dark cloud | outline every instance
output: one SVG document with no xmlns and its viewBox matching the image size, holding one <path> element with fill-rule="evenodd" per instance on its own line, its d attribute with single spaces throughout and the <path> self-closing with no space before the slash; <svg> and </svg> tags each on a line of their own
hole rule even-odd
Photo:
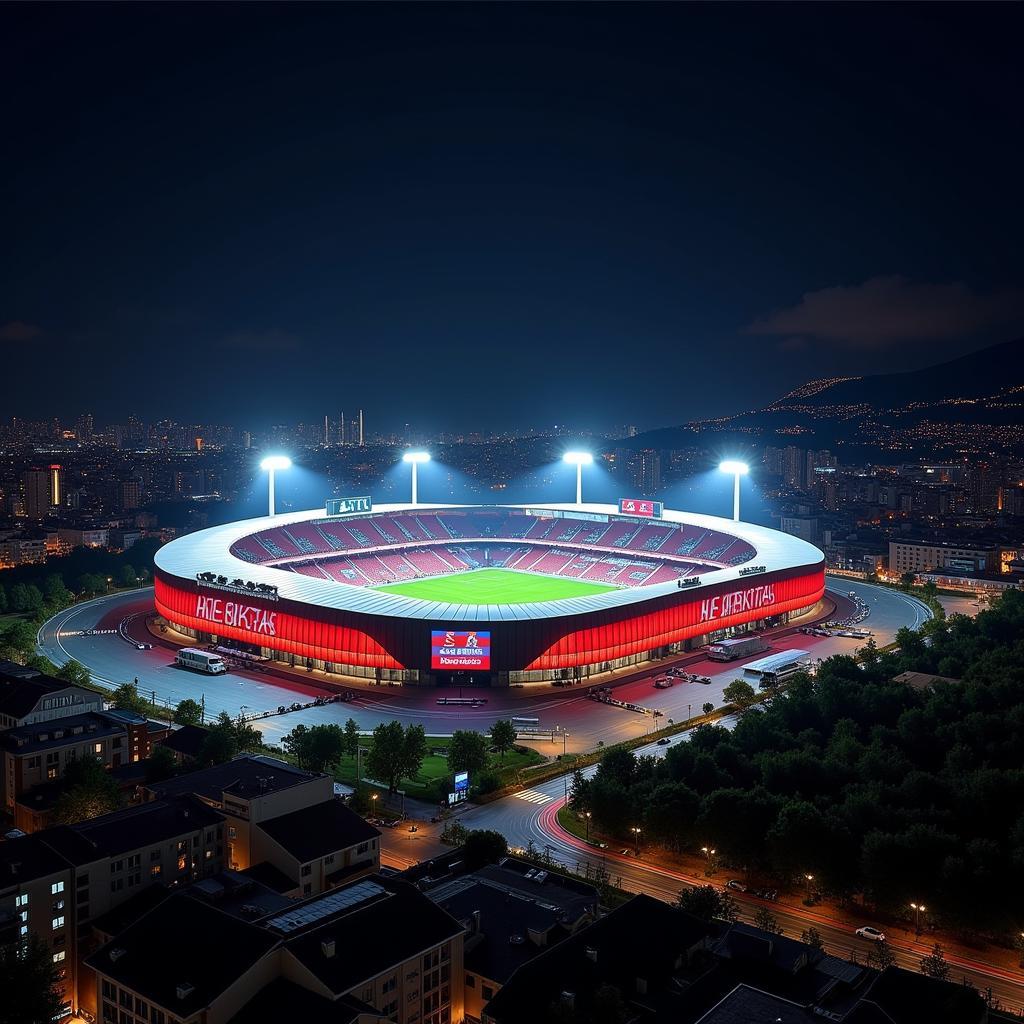
<svg viewBox="0 0 1024 1024">
<path fill-rule="evenodd" d="M 901 275 L 873 277 L 859 285 L 830 287 L 804 294 L 798 304 L 757 318 L 746 330 L 751 334 L 785 336 L 783 347 L 792 351 L 798 344 L 797 339 L 812 339 L 840 346 L 862 349 L 882 348 L 906 342 L 937 341 L 971 337 L 997 328 L 1024 325 L 1024 288 L 1010 288 L 983 293 L 975 291 L 963 283 L 916 283 Z"/>
<path fill-rule="evenodd" d="M 32 340 L 42 335 L 43 331 L 40 327 L 20 321 L 10 321 L 0 327 L 0 341 L 19 343 L 24 343 Z"/>
</svg>

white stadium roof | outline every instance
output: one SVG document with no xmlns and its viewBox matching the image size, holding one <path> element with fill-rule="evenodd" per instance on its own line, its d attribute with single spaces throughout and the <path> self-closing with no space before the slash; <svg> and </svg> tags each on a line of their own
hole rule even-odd
<svg viewBox="0 0 1024 1024">
<path fill-rule="evenodd" d="M 419 599 L 372 588 L 329 581 L 245 561 L 228 550 L 238 540 L 266 530 L 309 521 L 327 521 L 323 508 L 241 521 L 199 531 L 170 542 L 156 552 L 155 566 L 167 575 L 194 582 L 197 573 L 206 572 L 274 586 L 282 600 L 365 614 L 431 620 L 479 622 L 536 619 L 581 614 L 648 601 L 656 597 L 680 593 L 676 581 L 619 589 L 598 594 L 534 603 L 498 605 L 453 604 Z M 820 565 L 824 557 L 821 551 L 807 542 L 775 530 L 733 520 L 665 509 L 661 520 L 653 519 L 649 522 L 683 523 L 746 540 L 757 552 L 745 565 L 718 568 L 700 574 L 701 584 L 684 588 L 694 592 L 710 585 L 748 578 L 755 584 L 759 576 L 751 577 L 740 570 L 753 564 L 764 567 L 766 573 L 796 567 Z M 520 505 L 416 504 L 375 505 L 371 513 L 359 512 L 328 518 L 343 524 L 380 514 L 404 513 L 427 514 L 433 511 L 491 509 L 552 511 L 566 514 L 583 513 L 627 519 L 637 518 L 620 514 L 617 505 L 593 504 L 524 504 Z M 655 560 L 658 554 L 632 551 L 626 553 Z"/>
</svg>

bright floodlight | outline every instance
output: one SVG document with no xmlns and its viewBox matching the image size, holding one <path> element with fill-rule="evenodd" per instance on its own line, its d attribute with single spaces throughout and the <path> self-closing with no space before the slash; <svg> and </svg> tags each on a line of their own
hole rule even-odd
<svg viewBox="0 0 1024 1024">
<path fill-rule="evenodd" d="M 577 485 L 576 492 L 576 502 L 578 505 L 582 504 L 582 466 L 593 464 L 593 457 L 591 453 L 582 451 L 569 451 L 563 454 L 563 461 L 576 466 Z"/>
<path fill-rule="evenodd" d="M 593 463 L 593 456 L 590 452 L 574 451 L 568 451 L 563 456 L 563 460 L 568 463 L 580 466 L 585 465 L 589 465 Z"/>
<path fill-rule="evenodd" d="M 403 454 L 402 458 L 403 462 L 411 465 L 411 504 L 416 505 L 418 501 L 418 484 L 417 475 L 418 465 L 429 462 L 431 459 L 430 453 L 423 451 L 408 451 Z"/>
<path fill-rule="evenodd" d="M 282 455 L 272 455 L 264 458 L 260 464 L 260 468 L 268 473 L 268 507 L 270 516 L 275 516 L 275 471 L 291 469 L 292 462 L 289 457 Z"/>
<path fill-rule="evenodd" d="M 749 473 L 749 467 L 747 463 L 735 460 L 727 460 L 720 463 L 719 467 L 720 471 L 734 475 L 734 513 L 733 517 L 734 521 L 739 521 L 740 515 L 739 511 L 740 493 L 740 477 Z"/>
</svg>

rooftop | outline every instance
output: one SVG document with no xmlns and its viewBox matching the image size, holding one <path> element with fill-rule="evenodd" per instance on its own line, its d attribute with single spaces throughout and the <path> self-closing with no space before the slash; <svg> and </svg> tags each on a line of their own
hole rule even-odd
<svg viewBox="0 0 1024 1024">
<path fill-rule="evenodd" d="M 268 953 L 279 941 L 276 936 L 261 928 L 226 914 L 184 893 L 175 893 L 87 958 L 88 965 L 178 1017 L 184 1018 L 204 1008 Z"/>
<path fill-rule="evenodd" d="M 306 1024 L 355 1024 L 365 1005 L 354 1000 L 344 999 L 333 1001 L 316 994 L 282 977 L 271 982 L 247 1003 L 230 1019 L 229 1024 L 264 1024 L 268 1021 L 296 1020 Z"/>
<path fill-rule="evenodd" d="M 766 1024 L 807 1024 L 810 1017 L 805 1007 L 773 994 L 742 984 L 736 987 L 709 1011 L 697 1019 L 696 1024 L 751 1024 L 762 1021 Z"/>
<path fill-rule="evenodd" d="M 172 799 L 158 800 L 122 809 L 100 817 L 72 825 L 59 825 L 35 834 L 44 838 L 48 845 L 74 864 L 86 864 L 102 857 L 116 855 L 159 843 L 176 836 L 221 824 L 223 819 L 219 813 L 196 799 L 186 796 Z"/>
<path fill-rule="evenodd" d="M 104 712 L 87 712 L 41 723 L 19 726 L 0 733 L 0 746 L 15 754 L 24 755 L 50 748 L 82 742 L 89 739 L 99 740 L 104 737 L 124 734 L 125 728 L 121 721 L 110 717 Z"/>
<path fill-rule="evenodd" d="M 315 904 L 354 890 L 365 892 L 365 898 L 324 914 L 307 925 L 300 924 L 286 940 L 286 949 L 332 992 L 342 994 L 365 979 L 373 977 L 395 965 L 414 958 L 424 951 L 461 935 L 463 930 L 459 923 L 409 883 L 375 876 L 305 902 L 302 906 L 315 913 Z"/>
<path fill-rule="evenodd" d="M 0 672 L 0 713 L 19 720 L 31 713 L 43 698 L 58 693 L 67 693 L 79 697 L 78 704 L 102 703 L 102 697 L 96 693 L 16 664 L 6 662 Z"/>
<path fill-rule="evenodd" d="M 221 802 L 225 793 L 244 798 L 249 798 L 283 790 L 306 782 L 318 776 L 271 757 L 246 752 L 223 764 L 202 769 L 154 784 L 148 788 L 158 796 L 166 796 L 191 793 L 214 802 Z"/>
<path fill-rule="evenodd" d="M 55 851 L 49 847 L 42 837 L 44 833 L 37 833 L 8 840 L 0 840 L 0 889 L 36 880 L 69 869 L 66 861 Z"/>
<path fill-rule="evenodd" d="M 162 745 L 177 753 L 187 756 L 194 757 L 198 756 L 209 733 L 207 728 L 196 725 L 186 725 L 174 730 L 162 741 Z"/>
<path fill-rule="evenodd" d="M 263 821 L 257 825 L 300 863 L 305 863 L 332 853 L 378 838 L 381 833 L 339 800 L 330 799 L 325 801 Z"/>
</svg>

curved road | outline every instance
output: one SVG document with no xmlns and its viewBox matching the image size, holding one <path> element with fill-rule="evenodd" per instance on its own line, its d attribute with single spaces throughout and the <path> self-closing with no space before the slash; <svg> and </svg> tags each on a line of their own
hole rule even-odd
<svg viewBox="0 0 1024 1024">
<path fill-rule="evenodd" d="M 364 731 L 393 718 L 423 725 L 429 734 L 447 735 L 457 728 L 489 729 L 495 721 L 514 715 L 537 717 L 543 730 L 559 730 L 556 742 L 539 744 L 545 752 L 592 749 L 599 740 L 609 743 L 644 735 L 656 726 L 698 715 L 704 702 L 721 705 L 723 688 L 742 672 L 743 660 L 725 665 L 707 661 L 698 653 L 682 658 L 688 670 L 711 678 L 711 685 L 679 683 L 668 690 L 654 690 L 650 680 L 656 671 L 620 670 L 620 677 L 638 677 L 615 688 L 615 697 L 663 712 L 660 719 L 588 700 L 583 687 L 561 690 L 546 687 L 465 691 L 487 697 L 487 703 L 476 708 L 446 708 L 436 705 L 439 689 L 383 686 L 357 689 L 352 702 L 326 704 L 263 719 L 258 723 L 268 743 L 275 743 L 300 721 L 308 725 L 354 719 Z M 221 713 L 255 715 L 334 694 L 312 676 L 274 671 L 238 670 L 215 676 L 194 673 L 173 665 L 174 646 L 156 641 L 150 650 L 140 650 L 118 631 L 126 623 L 128 635 L 151 641 L 145 630 L 145 617 L 152 612 L 152 592 L 148 589 L 94 599 L 64 610 L 40 627 L 38 649 L 58 666 L 72 658 L 89 668 L 95 681 L 111 687 L 137 679 L 140 691 L 171 708 L 186 697 L 204 701 L 208 717 Z M 922 602 L 896 591 L 841 580 L 828 582 L 835 598 L 848 606 L 847 591 L 858 592 L 870 611 L 862 625 L 872 630 L 879 645 L 889 642 L 901 626 L 917 627 L 931 615 Z M 772 650 L 803 649 L 816 658 L 851 652 L 862 642 L 845 638 L 822 638 L 785 631 L 772 641 Z"/>
</svg>

